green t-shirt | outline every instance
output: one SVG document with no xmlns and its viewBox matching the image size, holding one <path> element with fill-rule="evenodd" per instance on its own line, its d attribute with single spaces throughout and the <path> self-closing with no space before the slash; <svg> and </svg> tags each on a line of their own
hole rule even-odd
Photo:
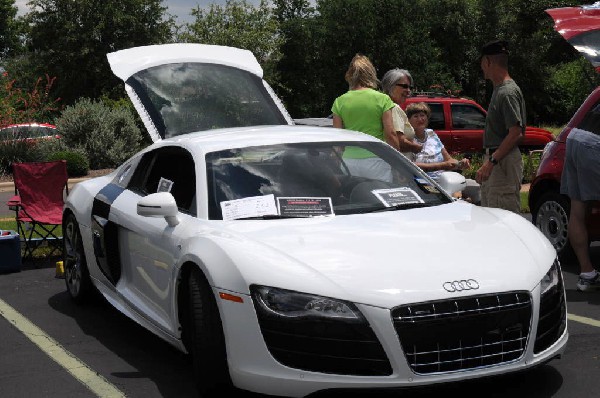
<svg viewBox="0 0 600 398">
<path fill-rule="evenodd" d="M 342 119 L 345 129 L 353 130 L 363 132 L 379 139 L 385 141 L 384 133 L 383 129 L 382 116 L 385 111 L 392 109 L 395 105 L 388 95 L 372 89 L 364 89 L 362 90 L 351 90 L 336 99 L 333 104 L 331 111 Z M 353 158 L 367 158 L 375 156 L 372 153 L 355 148 L 350 148 L 344 152 L 344 157 Z"/>
<path fill-rule="evenodd" d="M 492 148 L 498 147 L 507 135 L 510 128 L 517 125 L 521 127 L 524 133 L 526 125 L 526 115 L 525 102 L 521 91 L 517 84 L 512 80 L 508 80 L 494 88 L 488 109 L 483 140 L 483 146 Z"/>
</svg>

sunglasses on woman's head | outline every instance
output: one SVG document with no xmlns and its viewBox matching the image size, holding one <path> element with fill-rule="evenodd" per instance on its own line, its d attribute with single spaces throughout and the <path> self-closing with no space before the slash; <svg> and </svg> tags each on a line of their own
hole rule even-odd
<svg viewBox="0 0 600 398">
<path fill-rule="evenodd" d="M 396 86 L 399 86 L 405 89 L 413 89 L 414 87 L 408 84 L 401 83 L 397 83 Z"/>
</svg>

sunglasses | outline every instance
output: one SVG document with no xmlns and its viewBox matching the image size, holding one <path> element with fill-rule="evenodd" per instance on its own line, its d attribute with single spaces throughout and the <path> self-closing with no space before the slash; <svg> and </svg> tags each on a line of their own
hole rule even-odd
<svg viewBox="0 0 600 398">
<path fill-rule="evenodd" d="M 398 83 L 394 85 L 399 86 L 405 89 L 411 89 L 411 90 L 415 87 L 408 84 Z"/>
</svg>

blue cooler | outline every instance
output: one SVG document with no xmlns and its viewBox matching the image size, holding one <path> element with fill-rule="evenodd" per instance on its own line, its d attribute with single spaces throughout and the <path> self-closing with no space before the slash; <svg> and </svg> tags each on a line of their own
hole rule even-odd
<svg viewBox="0 0 600 398">
<path fill-rule="evenodd" d="M 21 271 L 21 246 L 19 234 L 13 231 L 0 230 L 0 273 L 13 272 L 17 272 Z"/>
</svg>

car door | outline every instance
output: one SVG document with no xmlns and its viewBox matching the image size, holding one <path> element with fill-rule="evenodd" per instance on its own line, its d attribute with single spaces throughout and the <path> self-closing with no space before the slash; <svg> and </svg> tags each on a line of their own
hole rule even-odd
<svg viewBox="0 0 600 398">
<path fill-rule="evenodd" d="M 195 165 L 191 154 L 183 148 L 166 146 L 145 154 L 141 160 L 126 189 L 113 203 L 111 211 L 111 221 L 117 225 L 119 254 L 121 273 L 116 289 L 130 305 L 162 327 L 172 333 L 176 333 L 172 321 L 174 315 L 172 306 L 175 287 L 176 268 L 180 254 L 180 246 L 186 226 L 195 220 L 196 210 L 196 188 Z M 170 227 L 164 218 L 144 217 L 137 214 L 137 202 L 146 195 L 162 191 L 168 191 L 173 195 L 180 211 L 179 215 L 180 223 L 174 227 Z"/>
<path fill-rule="evenodd" d="M 451 148 L 451 152 L 468 153 L 481 152 L 483 147 L 483 130 L 485 127 L 485 121 L 486 115 L 484 110 L 472 104 L 466 103 L 450 103 L 451 121 L 451 139 L 452 143 Z"/>
</svg>

